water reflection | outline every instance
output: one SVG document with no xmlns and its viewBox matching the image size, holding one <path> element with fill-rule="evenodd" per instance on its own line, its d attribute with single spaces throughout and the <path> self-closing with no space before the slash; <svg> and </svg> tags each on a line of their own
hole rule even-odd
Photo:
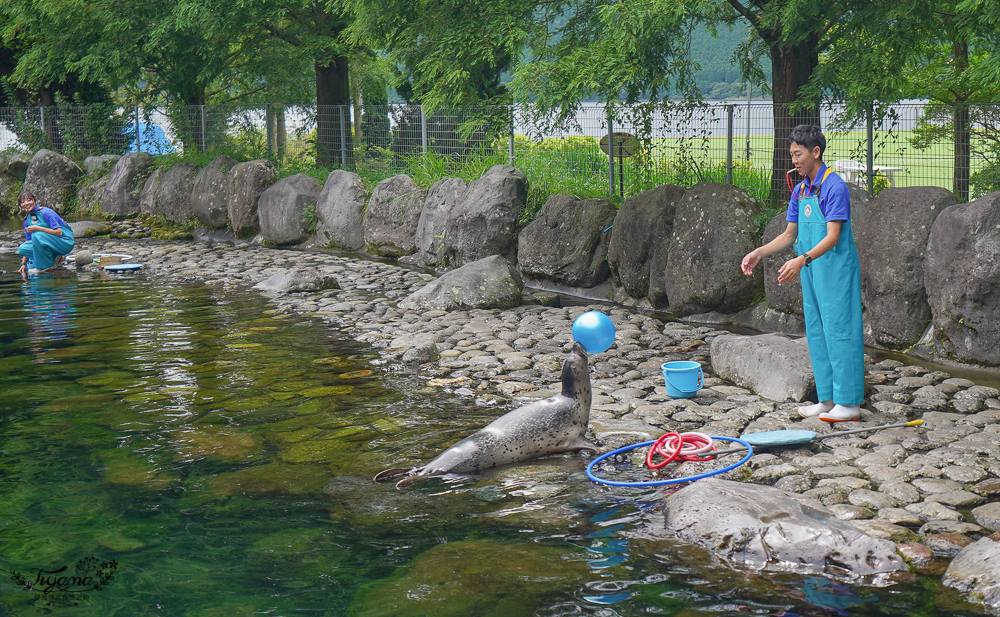
<svg viewBox="0 0 1000 617">
<path fill-rule="evenodd" d="M 28 328 L 29 350 L 36 355 L 35 363 L 60 362 L 61 360 L 45 353 L 63 346 L 60 342 L 69 340 L 71 333 L 76 326 L 78 280 L 75 275 L 66 275 L 62 273 L 50 273 L 31 277 L 22 285 L 22 291 Z"/>
</svg>

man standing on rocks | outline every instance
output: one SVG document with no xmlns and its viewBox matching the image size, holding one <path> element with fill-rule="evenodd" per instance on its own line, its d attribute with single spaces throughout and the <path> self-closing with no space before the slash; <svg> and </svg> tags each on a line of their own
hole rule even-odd
<svg viewBox="0 0 1000 617">
<path fill-rule="evenodd" d="M 760 259 L 795 244 L 799 256 L 786 262 L 779 271 L 778 283 L 791 282 L 800 274 L 808 345 L 816 383 L 818 404 L 798 408 L 802 418 L 816 417 L 829 422 L 858 420 L 864 395 L 864 360 L 860 268 L 850 223 L 850 197 L 845 182 L 822 162 L 826 141 L 820 127 L 799 124 L 788 136 L 793 164 L 803 180 L 792 192 L 786 217 L 788 224 L 785 231 L 767 244 L 747 254 L 740 265 L 744 274 L 750 275 Z"/>
</svg>

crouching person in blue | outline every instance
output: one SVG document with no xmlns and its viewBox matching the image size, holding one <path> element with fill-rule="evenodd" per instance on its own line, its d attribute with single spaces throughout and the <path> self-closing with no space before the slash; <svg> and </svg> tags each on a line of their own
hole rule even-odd
<svg viewBox="0 0 1000 617">
<path fill-rule="evenodd" d="M 864 360 L 860 268 L 850 224 L 850 196 L 845 182 L 822 162 L 826 141 L 819 127 L 801 124 L 793 129 L 788 139 L 794 167 L 805 179 L 793 189 L 786 217 L 787 229 L 772 241 L 746 255 L 741 264 L 743 273 L 749 276 L 760 259 L 795 244 L 799 256 L 784 263 L 779 272 L 778 283 L 792 282 L 798 275 L 801 280 L 808 346 L 817 389 L 819 403 L 798 408 L 802 418 L 816 417 L 829 422 L 858 420 L 864 395 Z"/>
<path fill-rule="evenodd" d="M 22 263 L 19 272 L 24 276 L 30 268 L 45 271 L 51 271 L 62 262 L 64 256 L 71 252 L 75 243 L 72 229 L 56 212 L 49 208 L 38 205 L 33 194 L 25 191 L 18 198 L 21 211 L 25 216 L 24 225 L 26 241 L 19 246 L 18 254 L 22 256 Z"/>
</svg>

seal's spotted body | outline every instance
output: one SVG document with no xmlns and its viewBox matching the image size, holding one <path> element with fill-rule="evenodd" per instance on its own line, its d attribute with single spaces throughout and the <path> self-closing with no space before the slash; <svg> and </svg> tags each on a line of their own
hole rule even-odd
<svg viewBox="0 0 1000 617">
<path fill-rule="evenodd" d="M 523 406 L 508 413 L 448 449 L 428 464 L 410 469 L 389 469 L 378 474 L 374 479 L 380 482 L 406 475 L 396 486 L 400 488 L 423 478 L 450 473 L 469 472 L 530 459 L 548 454 L 598 448 L 583 438 L 587 429 L 592 396 L 587 356 L 583 346 L 576 342 L 562 368 L 562 392 L 555 396 Z"/>
</svg>

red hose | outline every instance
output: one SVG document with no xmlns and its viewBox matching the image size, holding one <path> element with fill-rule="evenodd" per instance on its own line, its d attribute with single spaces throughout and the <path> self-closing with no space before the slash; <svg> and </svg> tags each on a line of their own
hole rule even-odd
<svg viewBox="0 0 1000 617">
<path fill-rule="evenodd" d="M 704 457 L 698 456 L 707 452 L 714 452 L 716 449 L 712 442 L 711 437 L 700 433 L 689 432 L 685 433 L 669 432 L 657 439 L 649 449 L 646 460 L 647 466 L 652 469 L 658 469 L 674 461 L 687 461 L 700 462 L 714 460 L 714 455 L 710 454 Z M 653 462 L 654 454 L 658 454 L 664 459 L 657 463 Z"/>
</svg>

